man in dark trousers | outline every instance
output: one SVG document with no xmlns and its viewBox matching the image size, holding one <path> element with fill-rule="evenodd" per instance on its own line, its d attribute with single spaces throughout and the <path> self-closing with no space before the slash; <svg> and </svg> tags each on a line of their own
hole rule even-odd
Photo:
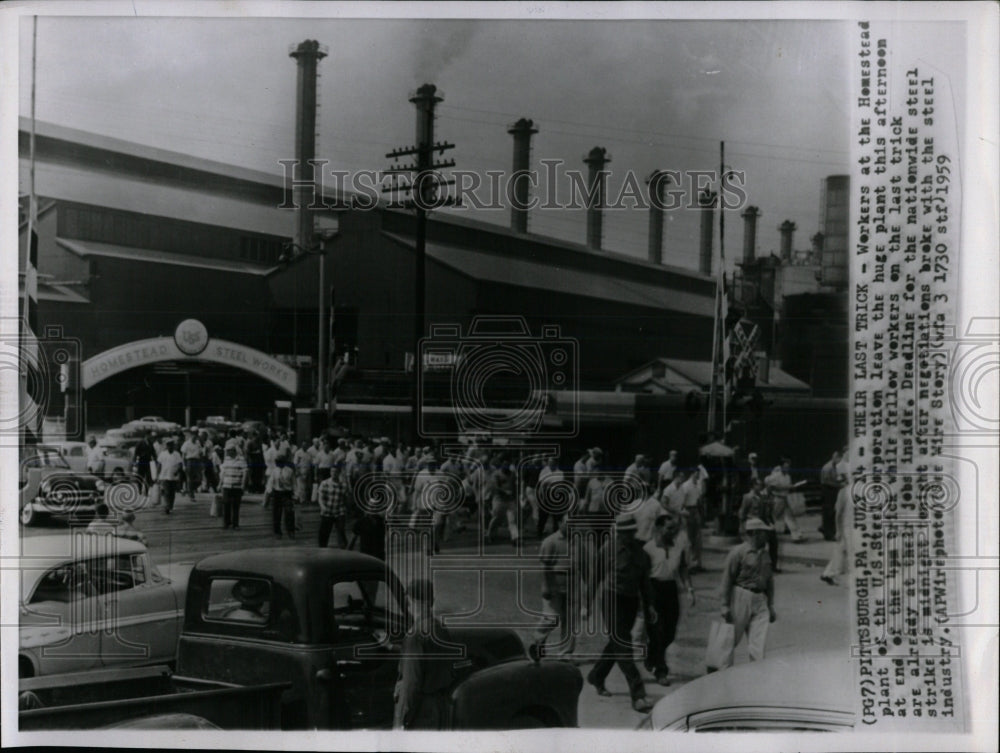
<svg viewBox="0 0 1000 753">
<path fill-rule="evenodd" d="M 616 662 L 628 681 L 633 710 L 642 713 L 648 712 L 652 707 L 645 694 L 645 688 L 638 669 L 634 662 L 630 634 L 641 604 L 645 606 L 647 624 L 654 625 L 658 619 L 653 603 L 650 579 L 651 560 L 634 534 L 638 527 L 633 514 L 625 513 L 616 516 L 614 527 L 616 537 L 601 549 L 599 561 L 605 572 L 605 626 L 610 636 L 600 658 L 586 678 L 602 697 L 611 695 L 604 684 L 608 674 Z"/>
<path fill-rule="evenodd" d="M 395 697 L 394 729 L 444 730 L 448 722 L 449 694 L 455 679 L 453 664 L 458 655 L 450 655 L 454 648 L 449 648 L 450 641 L 446 628 L 433 615 L 433 583 L 428 579 L 414 578 L 407 588 L 406 595 L 414 622 L 403 641 Z"/>
</svg>

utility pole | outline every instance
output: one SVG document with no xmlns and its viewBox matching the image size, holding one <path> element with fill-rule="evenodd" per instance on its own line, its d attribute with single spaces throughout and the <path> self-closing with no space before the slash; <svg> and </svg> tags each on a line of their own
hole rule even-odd
<svg viewBox="0 0 1000 753">
<path fill-rule="evenodd" d="M 394 178 L 385 192 L 393 193 L 399 191 L 410 194 L 410 198 L 403 203 L 403 207 L 415 209 L 416 215 L 415 250 L 415 291 L 412 400 L 413 436 L 415 442 L 419 440 L 422 421 L 422 407 L 420 397 L 420 383 L 422 368 L 419 344 L 425 333 L 426 296 L 425 271 L 426 216 L 429 209 L 455 205 L 453 197 L 438 197 L 438 190 L 440 186 L 453 184 L 455 180 L 442 180 L 436 170 L 455 166 L 454 160 L 434 162 L 434 152 L 442 154 L 456 145 L 450 143 L 434 141 L 434 111 L 437 104 L 443 100 L 443 96 L 433 84 L 423 84 L 409 99 L 416 107 L 416 145 L 397 149 L 385 155 L 387 159 L 396 160 L 401 157 L 415 155 L 415 163 L 403 165 L 394 164 L 384 172 Z M 413 180 L 400 182 L 394 176 L 413 175 Z"/>
</svg>

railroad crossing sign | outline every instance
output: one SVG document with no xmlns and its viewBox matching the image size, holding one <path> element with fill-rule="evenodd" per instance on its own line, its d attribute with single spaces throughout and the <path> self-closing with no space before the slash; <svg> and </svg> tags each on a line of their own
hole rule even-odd
<svg viewBox="0 0 1000 753">
<path fill-rule="evenodd" d="M 755 355 L 757 343 L 760 337 L 759 327 L 745 318 L 741 318 L 733 328 L 730 334 L 730 352 L 733 359 L 733 366 L 732 373 L 736 379 L 745 378 L 751 378 L 756 381 L 758 370 L 758 364 Z"/>
</svg>

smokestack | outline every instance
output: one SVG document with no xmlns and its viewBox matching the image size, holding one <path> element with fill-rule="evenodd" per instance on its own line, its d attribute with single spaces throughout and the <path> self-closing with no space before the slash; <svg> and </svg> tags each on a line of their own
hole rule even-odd
<svg viewBox="0 0 1000 753">
<path fill-rule="evenodd" d="M 707 276 L 712 274 L 712 257 L 714 218 L 714 210 L 717 196 L 716 192 L 705 190 L 698 194 L 698 202 L 701 214 L 701 225 L 699 267 L 700 273 Z"/>
<path fill-rule="evenodd" d="M 513 231 L 520 233 L 527 233 L 528 209 L 530 183 L 527 175 L 530 164 L 530 148 L 531 136 L 539 131 L 530 119 L 522 118 L 508 128 L 507 132 L 514 137 L 512 173 L 512 197 L 510 226 Z"/>
<path fill-rule="evenodd" d="M 607 175 L 604 171 L 604 166 L 611 161 L 611 157 L 604 148 L 594 147 L 583 161 L 589 166 L 589 178 L 588 182 L 589 194 L 593 198 L 587 211 L 587 244 L 591 249 L 600 250 L 602 237 L 602 213 Z"/>
<path fill-rule="evenodd" d="M 797 228 L 796 224 L 790 220 L 785 220 L 779 228 L 781 235 L 781 248 L 780 255 L 782 260 L 787 262 L 792 260 L 793 250 L 793 236 L 794 232 Z"/>
<path fill-rule="evenodd" d="M 309 162 L 315 158 L 316 139 L 317 63 L 328 54 L 316 40 L 305 40 L 289 53 L 298 63 L 295 151 L 298 167 L 298 182 L 293 186 L 293 198 L 298 209 L 295 243 L 301 248 L 311 248 L 314 229 L 312 212 L 307 208 L 315 202 L 307 184 L 315 181 L 313 165 Z"/>
<path fill-rule="evenodd" d="M 754 206 L 749 206 L 741 215 L 744 219 L 744 233 L 743 262 L 744 266 L 751 266 L 755 258 L 756 240 L 756 227 L 757 219 L 761 214 L 760 209 Z"/>
<path fill-rule="evenodd" d="M 648 258 L 651 263 L 658 264 L 663 264 L 663 218 L 666 187 L 670 181 L 669 174 L 661 170 L 655 170 L 647 177 L 646 182 L 649 187 L 648 195 L 650 204 L 648 250 Z"/>
<path fill-rule="evenodd" d="M 434 84 L 424 83 L 408 100 L 415 105 L 417 113 L 415 132 L 417 150 L 425 150 L 417 153 L 418 176 L 424 175 L 433 161 L 434 129 L 434 112 L 437 103 L 444 100 Z M 425 206 L 431 204 L 436 196 L 436 186 L 434 180 L 420 180 L 415 190 L 420 191 L 420 197 Z"/>
</svg>

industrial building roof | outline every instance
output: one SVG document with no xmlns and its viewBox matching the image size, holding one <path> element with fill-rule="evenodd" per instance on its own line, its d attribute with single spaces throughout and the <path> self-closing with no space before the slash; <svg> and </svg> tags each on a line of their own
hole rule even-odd
<svg viewBox="0 0 1000 753">
<path fill-rule="evenodd" d="M 694 389 L 701 390 L 709 388 L 712 378 L 712 365 L 710 361 L 702 361 L 666 358 L 658 358 L 626 374 L 614 382 L 616 386 L 625 390 L 640 390 L 663 394 L 685 392 Z M 767 382 L 763 381 L 759 372 L 756 385 L 764 390 L 810 391 L 809 385 L 776 367 L 772 366 L 768 369 Z"/>
<path fill-rule="evenodd" d="M 428 241 L 426 245 L 427 256 L 475 280 L 531 288 L 606 301 L 611 300 L 629 305 L 671 310 L 681 310 L 687 313 L 711 317 L 713 313 L 713 300 L 705 296 L 626 279 L 612 277 L 588 270 L 566 268 L 478 250 L 474 248 Z M 411 237 L 385 232 L 385 236 L 407 248 L 414 248 L 414 242 Z"/>
<path fill-rule="evenodd" d="M 63 248 L 81 257 L 93 256 L 125 259 L 131 261 L 192 267 L 220 271 L 265 276 L 273 271 L 275 267 L 267 267 L 234 260 L 204 257 L 90 241 L 73 240 L 57 238 L 56 243 Z"/>
</svg>

